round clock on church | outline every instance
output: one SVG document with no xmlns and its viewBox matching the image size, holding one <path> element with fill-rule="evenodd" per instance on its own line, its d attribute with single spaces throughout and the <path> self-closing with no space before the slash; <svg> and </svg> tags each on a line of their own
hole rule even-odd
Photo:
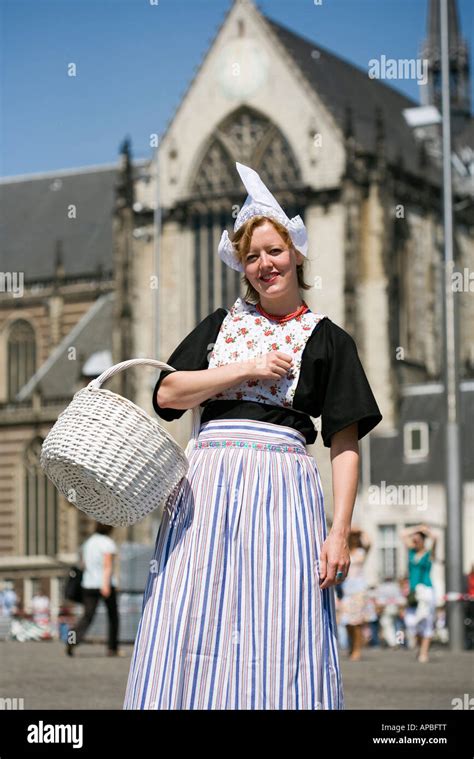
<svg viewBox="0 0 474 759">
<path fill-rule="evenodd" d="M 227 44 L 218 57 L 216 69 L 216 78 L 222 92 L 230 99 L 237 99 L 250 96 L 263 86 L 268 79 L 269 63 L 268 57 L 256 40 L 244 39 L 235 39 Z"/>
</svg>

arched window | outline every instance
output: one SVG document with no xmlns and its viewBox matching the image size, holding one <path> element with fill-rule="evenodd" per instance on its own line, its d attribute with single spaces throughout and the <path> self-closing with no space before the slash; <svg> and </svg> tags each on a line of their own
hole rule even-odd
<svg viewBox="0 0 474 759">
<path fill-rule="evenodd" d="M 24 490 L 25 532 L 24 551 L 26 555 L 44 555 L 55 556 L 58 551 L 58 492 L 40 466 L 40 454 L 43 441 L 41 438 L 35 438 L 27 447 L 24 458 Z"/>
<path fill-rule="evenodd" d="M 36 369 L 36 347 L 35 334 L 33 328 L 26 320 L 21 319 L 14 322 L 10 329 L 8 341 L 8 398 L 13 401 L 16 395 L 19 391 L 33 375 Z"/>
</svg>

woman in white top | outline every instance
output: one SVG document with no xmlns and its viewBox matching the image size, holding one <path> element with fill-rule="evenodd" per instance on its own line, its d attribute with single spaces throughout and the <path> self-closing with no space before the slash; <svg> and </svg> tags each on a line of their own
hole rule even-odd
<svg viewBox="0 0 474 759">
<path fill-rule="evenodd" d="M 95 531 L 83 544 L 80 549 L 81 559 L 80 565 L 83 569 L 82 586 L 83 592 L 84 614 L 75 627 L 68 632 L 68 641 L 65 646 L 67 655 L 72 656 L 75 648 L 82 640 L 94 617 L 98 603 L 101 598 L 107 606 L 108 620 L 108 638 L 107 655 L 111 656 L 118 655 L 118 639 L 119 621 L 116 594 L 117 581 L 113 569 L 113 563 L 114 557 L 117 553 L 117 546 L 109 535 L 114 530 L 112 526 L 101 524 L 97 522 Z"/>
</svg>

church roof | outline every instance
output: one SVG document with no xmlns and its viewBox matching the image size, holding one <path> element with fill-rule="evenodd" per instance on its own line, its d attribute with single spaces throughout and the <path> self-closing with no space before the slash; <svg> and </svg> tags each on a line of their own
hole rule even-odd
<svg viewBox="0 0 474 759">
<path fill-rule="evenodd" d="M 114 204 L 114 187 L 117 177 L 117 167 L 102 167 L 61 171 L 23 177 L 4 178 L 0 184 L 0 233 L 2 240 L 2 271 L 23 271 L 25 281 L 52 279 L 54 273 L 56 242 L 61 241 L 63 263 L 66 276 L 93 274 L 101 264 L 105 272 L 112 270 L 112 212 Z M 76 210 L 76 219 L 68 218 L 68 209 L 73 205 Z"/>
<path fill-rule="evenodd" d="M 115 202 L 115 185 L 119 178 L 118 165 L 84 167 L 23 176 L 7 177 L 0 180 L 0 236 L 2 240 L 1 271 L 23 271 L 25 282 L 51 279 L 54 275 L 56 245 L 61 242 L 62 260 L 66 277 L 94 275 L 100 266 L 104 273 L 113 271 L 113 249 L 112 218 Z M 144 165 L 149 163 L 148 159 L 133 161 L 134 172 L 138 174 Z M 76 218 L 69 218 L 68 213 L 71 206 L 75 207 Z"/>
<path fill-rule="evenodd" d="M 346 121 L 346 110 L 348 106 L 352 108 L 352 123 L 355 140 L 363 151 L 374 153 L 376 142 L 376 108 L 380 107 L 385 135 L 384 156 L 388 163 L 400 165 L 400 155 L 406 169 L 415 174 L 439 184 L 439 170 L 432 165 L 428 167 L 420 165 L 419 158 L 420 148 L 403 115 L 403 109 L 417 107 L 418 103 L 379 79 L 371 79 L 366 71 L 359 68 L 311 40 L 305 38 L 265 15 L 267 22 L 312 87 L 344 132 Z"/>
</svg>

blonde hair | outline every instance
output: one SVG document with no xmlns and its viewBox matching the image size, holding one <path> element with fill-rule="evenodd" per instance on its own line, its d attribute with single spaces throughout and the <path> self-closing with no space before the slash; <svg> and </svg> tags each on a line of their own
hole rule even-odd
<svg viewBox="0 0 474 759">
<path fill-rule="evenodd" d="M 296 250 L 288 231 L 285 226 L 275 219 L 261 215 L 257 215 L 252 217 L 239 228 L 234 234 L 231 239 L 235 252 L 236 257 L 241 264 L 244 265 L 245 258 L 250 248 L 251 240 L 254 229 L 269 221 L 280 235 L 289 249 Z M 251 284 L 245 274 L 242 278 L 242 282 L 246 284 L 247 288 L 244 298 L 248 301 L 254 303 L 259 301 L 259 294 Z M 296 266 L 298 283 L 299 288 L 305 290 L 311 289 L 311 285 L 307 284 L 304 279 L 304 266 L 306 261 L 306 257 L 304 261 Z"/>
</svg>

